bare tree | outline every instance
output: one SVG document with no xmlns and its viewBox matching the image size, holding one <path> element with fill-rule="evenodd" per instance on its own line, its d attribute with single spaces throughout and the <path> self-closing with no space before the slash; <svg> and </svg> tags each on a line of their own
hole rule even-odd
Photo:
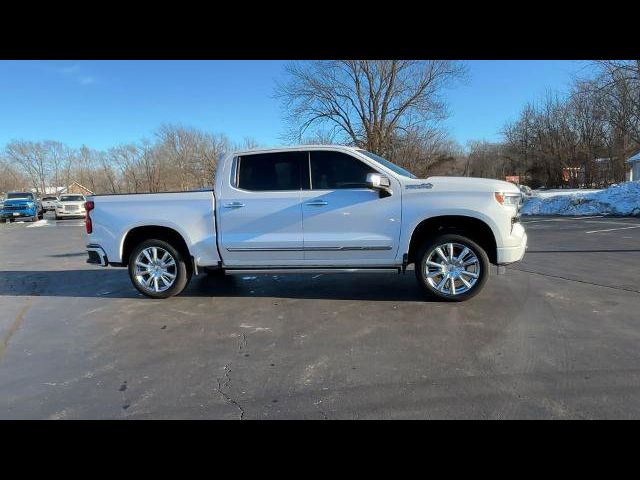
<svg viewBox="0 0 640 480">
<path fill-rule="evenodd" d="M 20 171 L 5 160 L 0 158 L 0 193 L 17 190 L 22 190 L 28 187 L 29 182 L 25 176 Z"/>
<path fill-rule="evenodd" d="M 288 82 L 276 85 L 276 97 L 280 99 L 290 126 L 289 138 L 299 142 L 311 127 L 328 128 L 331 136 L 336 136 L 340 141 L 361 147 L 381 155 L 388 155 L 397 139 L 424 129 L 445 118 L 447 113 L 443 99 L 443 91 L 465 76 L 465 66 L 457 61 L 433 60 L 333 60 L 329 61 L 294 62 L 287 65 Z"/>
</svg>

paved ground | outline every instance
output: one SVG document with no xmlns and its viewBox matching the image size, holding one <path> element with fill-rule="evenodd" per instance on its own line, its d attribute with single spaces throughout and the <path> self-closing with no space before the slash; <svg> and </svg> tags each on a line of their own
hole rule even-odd
<svg viewBox="0 0 640 480">
<path fill-rule="evenodd" d="M 218 282 L 199 276 L 182 296 L 164 301 L 150 300 L 137 295 L 123 269 L 105 269 L 85 264 L 82 222 L 69 220 L 36 224 L 0 224 L 0 418 L 310 418 L 640 418 L 640 283 L 640 218 L 531 219 L 526 221 L 531 243 L 525 261 L 490 279 L 482 294 L 463 305 L 425 301 L 411 274 L 228 276 Z"/>
</svg>

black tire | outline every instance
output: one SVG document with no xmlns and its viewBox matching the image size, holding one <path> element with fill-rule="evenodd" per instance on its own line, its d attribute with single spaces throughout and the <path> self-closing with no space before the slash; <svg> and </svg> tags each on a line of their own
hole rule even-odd
<svg viewBox="0 0 640 480">
<path fill-rule="evenodd" d="M 150 239 L 144 241 L 135 247 L 130 256 L 128 262 L 128 271 L 132 283 L 137 290 L 146 296 L 157 299 L 161 299 L 171 297 L 180 294 L 188 284 L 191 278 L 191 272 L 186 263 L 182 254 L 171 245 L 165 241 L 156 239 Z M 173 284 L 166 290 L 157 292 L 147 289 L 138 282 L 136 275 L 136 267 L 135 262 L 139 255 L 146 249 L 151 247 L 156 247 L 164 250 L 170 254 L 175 262 L 175 269 L 172 273 L 176 275 Z"/>
<path fill-rule="evenodd" d="M 60 218 L 56 213 L 55 218 L 56 222 L 58 220 L 60 220 Z"/>
<path fill-rule="evenodd" d="M 472 240 L 462 235 L 456 234 L 444 234 L 427 240 L 419 251 L 416 259 L 415 270 L 417 281 L 427 293 L 440 299 L 448 301 L 465 301 L 477 295 L 482 289 L 489 275 L 489 260 L 486 251 Z M 426 262 L 432 254 L 436 256 L 438 246 L 454 244 L 454 257 L 458 257 L 462 254 L 461 247 L 468 248 L 470 252 L 463 258 L 473 258 L 468 255 L 473 254 L 478 262 L 463 268 L 459 266 L 455 267 L 453 278 L 444 282 L 443 290 L 439 290 L 428 281 L 426 270 Z M 431 279 L 434 283 L 442 281 L 445 277 L 444 273 Z M 461 277 L 473 285 L 469 288 L 462 283 Z M 457 283 L 463 293 L 455 293 Z M 478 278 L 474 279 L 470 274 L 477 274 Z M 437 275 L 437 269 L 433 269 L 433 275 Z M 453 288 L 450 287 L 450 281 L 454 282 Z M 467 269 L 471 273 L 463 273 Z M 442 267 L 444 272 L 447 267 Z M 443 260 L 435 263 L 443 263 Z"/>
</svg>

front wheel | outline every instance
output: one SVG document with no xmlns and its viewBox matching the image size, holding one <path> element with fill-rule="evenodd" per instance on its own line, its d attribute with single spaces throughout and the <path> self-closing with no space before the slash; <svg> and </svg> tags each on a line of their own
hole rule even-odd
<svg viewBox="0 0 640 480">
<path fill-rule="evenodd" d="M 181 254 L 170 244 L 162 240 L 152 239 L 143 242 L 136 247 L 131 254 L 128 267 L 130 279 L 137 290 L 150 298 L 166 298 L 177 295 L 183 291 L 190 279 L 190 272 Z"/>
<path fill-rule="evenodd" d="M 415 270 L 417 279 L 420 285 L 430 294 L 447 301 L 464 301 L 478 294 L 483 287 L 489 274 L 489 262 L 486 252 L 477 244 L 464 236 L 456 234 L 445 234 L 431 239 L 424 244 L 417 257 Z"/>
</svg>

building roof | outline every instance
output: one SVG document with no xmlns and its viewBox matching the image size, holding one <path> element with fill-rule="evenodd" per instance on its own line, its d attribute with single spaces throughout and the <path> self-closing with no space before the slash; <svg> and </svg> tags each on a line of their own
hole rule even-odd
<svg viewBox="0 0 640 480">
<path fill-rule="evenodd" d="M 632 163 L 639 162 L 640 160 L 640 151 L 638 151 L 638 152 L 625 161 L 628 163 Z"/>
<path fill-rule="evenodd" d="M 90 194 L 94 194 L 94 192 L 75 181 L 74 181 L 67 187 L 65 187 L 65 193 L 68 191 L 71 186 L 75 185 L 86 191 L 92 193 Z"/>
</svg>

